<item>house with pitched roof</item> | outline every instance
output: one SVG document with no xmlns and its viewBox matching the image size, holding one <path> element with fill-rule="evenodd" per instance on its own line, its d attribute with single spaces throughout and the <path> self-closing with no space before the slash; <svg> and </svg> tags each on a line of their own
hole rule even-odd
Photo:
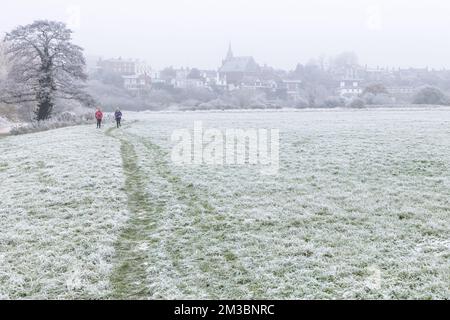
<svg viewBox="0 0 450 320">
<path fill-rule="evenodd" d="M 253 77 L 257 76 L 260 72 L 260 68 L 252 56 L 234 56 L 230 44 L 226 58 L 222 61 L 222 65 L 219 69 L 219 74 L 220 78 L 226 81 L 227 85 L 237 87 L 241 85 L 244 78 L 249 77 Z"/>
<path fill-rule="evenodd" d="M 363 93 L 363 89 L 362 85 L 363 79 L 361 79 L 358 75 L 358 71 L 353 69 L 349 69 L 346 74 L 346 76 L 341 78 L 339 82 L 339 86 L 337 90 L 338 95 L 345 97 L 356 97 L 362 94 Z"/>
</svg>

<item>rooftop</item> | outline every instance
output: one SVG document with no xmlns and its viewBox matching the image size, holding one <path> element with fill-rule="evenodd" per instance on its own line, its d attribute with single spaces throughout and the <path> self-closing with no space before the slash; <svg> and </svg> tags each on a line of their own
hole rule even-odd
<svg viewBox="0 0 450 320">
<path fill-rule="evenodd" d="M 242 57 L 234 57 L 225 61 L 223 65 L 220 69 L 221 72 L 252 72 L 257 71 L 258 67 L 253 57 L 249 56 L 244 56 Z"/>
</svg>

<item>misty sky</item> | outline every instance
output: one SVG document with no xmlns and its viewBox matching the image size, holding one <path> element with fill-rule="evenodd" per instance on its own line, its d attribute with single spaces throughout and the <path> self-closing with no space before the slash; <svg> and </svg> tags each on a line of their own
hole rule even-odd
<svg viewBox="0 0 450 320">
<path fill-rule="evenodd" d="M 231 40 L 235 55 L 253 55 L 258 63 L 286 69 L 293 69 L 298 62 L 305 63 L 310 59 L 324 54 L 328 56 L 344 51 L 354 51 L 359 55 L 361 64 L 384 66 L 450 68 L 450 1 L 440 0 L 390 0 L 317 0 L 313 1 L 285 0 L 162 0 L 156 1 L 122 0 L 17 0 L 0 3 L 0 32 L 5 32 L 20 24 L 27 24 L 37 19 L 51 19 L 65 21 L 75 30 L 75 42 L 84 47 L 87 55 L 99 55 L 106 57 L 140 58 L 145 60 L 153 67 L 158 69 L 170 65 L 217 69 Z"/>
</svg>

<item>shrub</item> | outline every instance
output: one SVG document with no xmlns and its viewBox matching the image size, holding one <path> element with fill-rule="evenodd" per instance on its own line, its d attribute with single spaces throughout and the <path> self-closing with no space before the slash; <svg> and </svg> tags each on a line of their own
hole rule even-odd
<svg viewBox="0 0 450 320">
<path fill-rule="evenodd" d="M 294 103 L 295 108 L 306 108 L 310 107 L 310 104 L 308 100 L 304 98 L 301 97 L 297 97 Z"/>
<path fill-rule="evenodd" d="M 308 108 L 309 105 L 307 100 L 301 97 L 297 97 L 294 99 L 285 101 L 281 101 L 283 102 L 278 104 L 281 105 L 291 108 L 298 108 L 296 109 Z"/>
<path fill-rule="evenodd" d="M 340 97 L 336 96 L 333 96 L 326 98 L 323 103 L 323 106 L 326 108 L 335 108 L 341 106 L 343 106 L 345 103 L 344 99 Z"/>
<path fill-rule="evenodd" d="M 31 133 L 45 131 L 71 126 L 93 123 L 95 119 L 93 113 L 88 113 L 80 115 L 75 114 L 70 112 L 65 112 L 48 120 L 42 121 L 36 121 L 23 125 L 17 125 L 12 127 L 10 133 L 13 135 L 18 135 Z M 110 121 L 113 117 L 110 115 L 106 115 L 103 121 Z"/>
<path fill-rule="evenodd" d="M 363 98 L 366 104 L 371 105 L 385 105 L 393 103 L 393 101 L 391 97 L 387 94 L 381 94 L 365 93 L 364 95 L 363 93 Z"/>
<path fill-rule="evenodd" d="M 440 105 L 444 105 L 448 104 L 449 101 L 445 94 L 439 89 L 435 87 L 430 86 L 426 86 L 419 89 L 419 90 L 416 94 L 413 99 L 413 103 L 416 104 L 421 104 Z"/>
<path fill-rule="evenodd" d="M 351 108 L 364 108 L 365 104 L 364 100 L 360 98 L 354 98 L 349 102 L 347 106 Z"/>
<path fill-rule="evenodd" d="M 198 107 L 196 106 L 200 105 L 200 101 L 199 101 L 195 99 L 189 99 L 183 102 L 183 104 L 184 106 L 189 107 Z"/>
<path fill-rule="evenodd" d="M 205 103 L 200 104 L 196 109 L 198 110 L 202 110 L 227 109 L 231 109 L 233 106 L 225 100 L 218 98 Z"/>
</svg>

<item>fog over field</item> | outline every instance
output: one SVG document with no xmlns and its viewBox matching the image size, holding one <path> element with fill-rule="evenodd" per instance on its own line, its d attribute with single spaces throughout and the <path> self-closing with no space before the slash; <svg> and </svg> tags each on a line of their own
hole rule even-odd
<svg viewBox="0 0 450 320">
<path fill-rule="evenodd" d="M 270 300 L 403 299 L 450 300 L 450 44 L 450 2 L 442 0 L 327 0 L 307 1 L 285 0 L 178 0 L 156 1 L 19 0 L 0 3 L 0 300 L 75 299 L 98 300 L 191 300 L 198 308 L 174 301 L 156 306 L 149 301 L 148 310 L 161 310 L 171 319 L 214 317 L 210 300 L 236 300 L 236 305 L 224 310 L 238 316 L 243 299 L 250 318 L 267 311 Z M 290 305 L 303 312 L 301 301 L 274 302 L 279 319 Z"/>
<path fill-rule="evenodd" d="M 218 1 L 202 0 L 132 1 L 112 0 L 89 1 L 85 0 L 46 0 L 34 1 L 20 0 L 4 2 L 1 7 L 0 31 L 6 32 L 18 24 L 24 24 L 37 19 L 47 19 L 67 22 L 76 31 L 75 40 L 84 47 L 89 55 L 133 57 L 148 60 L 154 68 L 160 69 L 172 65 L 176 67 L 197 67 L 207 69 L 217 67 L 217 57 L 222 57 L 229 41 L 243 54 L 255 56 L 263 63 L 286 69 L 294 68 L 296 64 L 324 54 L 330 56 L 345 51 L 355 51 L 361 58 L 361 63 L 372 66 L 449 68 L 450 45 L 441 34 L 450 29 L 450 2 L 443 0 L 415 1 L 363 0 L 335 1 L 331 0 L 309 1 L 282 0 Z"/>
</svg>

